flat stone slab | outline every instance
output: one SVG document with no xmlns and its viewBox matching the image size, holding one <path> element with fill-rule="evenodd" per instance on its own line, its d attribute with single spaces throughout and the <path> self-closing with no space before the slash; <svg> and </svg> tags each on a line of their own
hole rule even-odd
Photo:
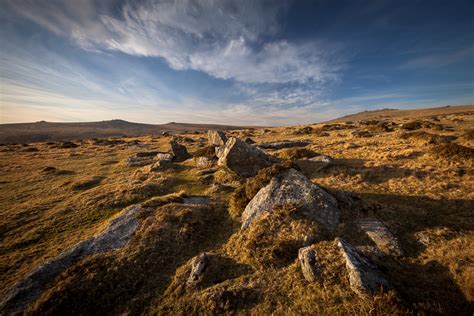
<svg viewBox="0 0 474 316">
<path fill-rule="evenodd" d="M 341 251 L 346 262 L 346 268 L 349 275 L 350 286 L 353 291 L 362 296 L 369 294 L 372 295 L 378 293 L 381 288 L 388 289 L 390 288 L 389 284 L 377 267 L 366 257 L 360 253 L 355 248 L 345 241 L 339 238 L 336 238 L 337 244 Z"/>
<path fill-rule="evenodd" d="M 403 256 L 403 252 L 398 240 L 389 230 L 382 222 L 377 219 L 373 218 L 366 218 L 358 220 L 358 225 L 361 230 L 365 232 L 368 236 L 384 254 L 387 254 L 397 256 Z"/>
<path fill-rule="evenodd" d="M 99 253 L 107 252 L 124 246 L 131 238 L 138 227 L 139 223 L 137 217 L 138 212 L 142 209 L 141 206 L 133 206 L 124 210 L 123 214 L 110 222 L 106 229 L 96 236 L 92 237 L 77 244 L 51 261 L 47 262 L 40 266 L 30 274 L 10 289 L 3 299 L 0 302 L 0 315 L 22 314 L 28 305 L 35 301 L 53 279 L 62 272 L 77 262 L 89 256 Z"/>
</svg>

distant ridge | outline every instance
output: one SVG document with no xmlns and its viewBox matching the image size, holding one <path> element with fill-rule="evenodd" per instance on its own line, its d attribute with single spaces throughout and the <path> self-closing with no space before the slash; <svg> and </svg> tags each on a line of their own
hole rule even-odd
<svg viewBox="0 0 474 316">
<path fill-rule="evenodd" d="M 176 133 L 183 132 L 187 132 L 191 133 L 196 131 L 201 132 L 211 129 L 218 130 L 245 129 L 254 128 L 249 126 L 238 126 L 211 124 L 205 124 L 183 123 L 172 122 L 164 124 L 149 124 L 129 122 L 121 119 L 115 119 L 106 121 L 94 122 L 59 123 L 42 121 L 31 123 L 0 124 L 0 143 L 24 143 L 54 141 L 66 141 L 84 139 L 107 137 L 154 135 L 158 135 L 164 132 Z"/>
<path fill-rule="evenodd" d="M 435 107 L 431 108 L 407 109 L 408 110 L 392 109 L 387 108 L 367 111 L 365 111 L 341 117 L 326 122 L 337 122 L 354 121 L 374 119 L 403 118 L 415 118 L 426 117 L 443 114 L 450 114 L 464 112 L 474 112 L 474 105 L 470 105 L 452 106 L 448 105 L 448 106 Z"/>
</svg>

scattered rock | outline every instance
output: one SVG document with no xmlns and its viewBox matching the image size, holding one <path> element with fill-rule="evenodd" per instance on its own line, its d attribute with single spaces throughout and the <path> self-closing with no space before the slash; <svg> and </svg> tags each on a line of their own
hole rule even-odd
<svg viewBox="0 0 474 316">
<path fill-rule="evenodd" d="M 216 161 L 207 157 L 195 157 L 194 159 L 195 165 L 199 168 L 211 168 L 215 162 Z"/>
<path fill-rule="evenodd" d="M 318 162 L 329 163 L 327 164 L 334 162 L 334 159 L 328 155 L 318 154 L 317 156 L 310 158 L 307 160 L 314 162 Z"/>
<path fill-rule="evenodd" d="M 170 161 L 174 159 L 174 156 L 172 154 L 168 153 L 157 153 L 155 157 L 155 159 L 159 161 L 162 160 L 170 160 Z"/>
<path fill-rule="evenodd" d="M 230 170 L 240 176 L 248 177 L 253 176 L 261 169 L 269 166 L 276 161 L 261 150 L 252 146 L 237 138 L 231 137 L 227 142 L 222 153 L 219 153 L 218 165 L 225 166 Z"/>
<path fill-rule="evenodd" d="M 205 253 L 201 253 L 200 255 L 196 256 L 193 260 L 191 264 L 191 269 L 187 282 L 188 285 L 192 285 L 195 284 L 200 281 L 205 270 L 208 264 L 209 259 L 207 254 Z"/>
<path fill-rule="evenodd" d="M 111 221 L 105 230 L 97 236 L 92 237 L 77 244 L 69 250 L 63 253 L 53 260 L 45 263 L 39 267 L 10 289 L 1 300 L 0 305 L 0 310 L 3 315 L 22 314 L 29 305 L 37 299 L 55 277 L 78 261 L 95 254 L 107 252 L 123 246 L 128 242 L 138 227 L 138 222 L 137 215 L 142 210 L 141 206 L 133 206 L 124 210 L 122 215 Z"/>
<path fill-rule="evenodd" d="M 304 277 L 307 281 L 312 283 L 321 280 L 321 277 L 317 267 L 316 255 L 315 251 L 310 247 L 312 246 L 309 246 L 299 249 L 298 254 L 298 258 Z"/>
<path fill-rule="evenodd" d="M 167 170 L 173 167 L 174 165 L 174 163 L 170 160 L 159 160 L 152 165 L 145 167 L 148 169 L 145 171 L 150 172 L 157 172 Z"/>
<path fill-rule="evenodd" d="M 303 211 L 305 215 L 319 222 L 329 231 L 334 231 L 339 222 L 340 212 L 337 206 L 337 200 L 323 189 L 314 184 L 301 173 L 293 169 L 290 169 L 281 173 L 271 180 L 269 184 L 261 189 L 252 199 L 246 207 L 242 215 L 242 229 L 248 228 L 253 221 L 264 212 L 271 212 L 276 205 L 284 206 L 287 205 L 298 205 Z"/>
<path fill-rule="evenodd" d="M 263 149 L 280 149 L 287 148 L 300 147 L 304 147 L 310 144 L 310 142 L 306 141 L 280 141 L 278 142 L 272 142 L 256 144 L 255 146 L 256 146 Z"/>
<path fill-rule="evenodd" d="M 72 142 L 67 141 L 69 142 L 62 142 L 58 144 L 57 143 L 57 148 L 65 148 L 63 149 L 70 148 L 75 148 L 79 147 L 78 145 Z"/>
<path fill-rule="evenodd" d="M 209 145 L 222 146 L 224 146 L 227 141 L 227 138 L 224 132 L 220 131 L 213 130 L 209 130 L 208 133 L 208 139 Z"/>
<path fill-rule="evenodd" d="M 135 157 L 129 157 L 127 160 L 127 165 L 130 167 L 144 166 L 150 164 L 151 164 L 154 162 L 152 158 L 153 157 L 139 157 L 141 158 Z"/>
<path fill-rule="evenodd" d="M 388 281 L 384 278 L 379 270 L 369 259 L 359 252 L 351 245 L 339 238 L 335 239 L 346 261 L 346 268 L 348 272 L 351 289 L 358 294 L 362 296 L 369 294 L 373 295 L 379 292 L 381 288 L 389 289 Z"/>
<path fill-rule="evenodd" d="M 402 256 L 403 252 L 399 243 L 395 236 L 394 236 L 382 222 L 374 218 L 367 218 L 365 219 L 361 219 L 358 221 L 358 225 L 362 231 L 364 231 L 368 236 L 376 245 L 383 253 L 398 256 Z"/>
<path fill-rule="evenodd" d="M 189 196 L 183 198 L 183 202 L 184 204 L 199 205 L 207 205 L 211 203 L 212 202 L 211 198 L 210 198 L 206 196 Z"/>
<path fill-rule="evenodd" d="M 191 156 L 188 152 L 185 146 L 177 143 L 176 141 L 172 140 L 170 143 L 171 149 L 176 161 L 184 161 L 191 157 Z"/>
</svg>

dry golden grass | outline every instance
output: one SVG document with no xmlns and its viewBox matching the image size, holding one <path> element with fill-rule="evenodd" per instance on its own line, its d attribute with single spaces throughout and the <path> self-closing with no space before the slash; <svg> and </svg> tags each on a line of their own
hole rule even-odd
<svg viewBox="0 0 474 316">
<path fill-rule="evenodd" d="M 187 314 L 195 313 L 292 314 L 470 314 L 474 309 L 474 251 L 472 245 L 474 241 L 474 163 L 472 159 L 474 110 L 465 106 L 456 113 L 453 108 L 413 111 L 408 114 L 370 113 L 342 120 L 340 124 L 318 124 L 303 126 L 230 131 L 227 136 L 250 137 L 257 142 L 288 140 L 308 140 L 313 143 L 304 149 L 268 151 L 284 160 L 282 164 L 263 171 L 253 179 L 242 179 L 220 168 L 213 176 L 214 182 L 231 184 L 236 188 L 233 192 L 223 191 L 210 196 L 214 202 L 207 206 L 182 204 L 184 196 L 206 195 L 210 186 L 190 161 L 176 164 L 173 169 L 149 174 L 143 167 L 127 167 L 126 158 L 139 151 L 168 151 L 170 136 L 125 138 L 120 141 L 75 141 L 78 147 L 54 143 L 38 143 L 29 146 L 5 145 L 0 147 L 0 285 L 0 295 L 40 264 L 55 257 L 78 242 L 97 233 L 126 206 L 140 202 L 148 208 L 140 217 L 140 228 L 127 246 L 112 252 L 87 258 L 62 273 L 30 308 L 28 313 Z M 263 216 L 248 231 L 240 231 L 239 217 L 246 204 L 275 174 L 306 156 L 307 150 L 332 156 L 336 162 L 322 169 L 311 163 L 298 164 L 311 181 L 343 196 L 349 191 L 361 199 L 356 207 L 347 205 L 342 215 L 343 223 L 334 234 L 351 241 L 356 246 L 374 246 L 368 238 L 356 228 L 355 220 L 360 217 L 373 216 L 383 221 L 399 240 L 406 256 L 402 259 L 373 257 L 396 290 L 361 299 L 350 290 L 343 262 L 330 236 L 315 224 L 299 217 L 297 210 L 285 209 Z M 324 283 L 309 284 L 303 277 L 296 259 L 298 248 L 303 245 L 308 231 L 318 242 L 312 246 L 319 255 Z M 192 258 L 202 252 L 212 252 L 209 274 L 195 289 L 184 286 Z M 419 120 L 434 122 L 412 132 L 395 126 L 391 132 L 378 123 L 358 125 L 358 119 L 396 122 L 400 124 Z M 205 156 L 210 153 L 200 134 L 182 134 L 182 140 L 190 152 Z M 353 130 L 369 131 L 372 137 L 356 137 Z"/>
</svg>

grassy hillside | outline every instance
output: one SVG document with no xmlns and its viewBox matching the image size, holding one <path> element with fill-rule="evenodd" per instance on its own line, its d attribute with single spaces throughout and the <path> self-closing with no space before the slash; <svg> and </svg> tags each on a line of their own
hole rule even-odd
<svg viewBox="0 0 474 316">
<path fill-rule="evenodd" d="M 89 140 L 75 141 L 73 147 L 54 142 L 23 145 L 1 145 L 0 150 L 0 296 L 39 265 L 54 258 L 77 243 L 98 233 L 127 206 L 139 203 L 150 208 L 139 216 L 139 229 L 125 247 L 81 260 L 59 275 L 27 310 L 32 313 L 169 314 L 213 313 L 276 314 L 438 314 L 470 315 L 474 309 L 474 221 L 472 211 L 474 207 L 474 106 L 466 107 L 399 111 L 367 112 L 343 118 L 334 122 L 303 126 L 258 129 L 227 130 L 227 136 L 249 137 L 257 143 L 286 140 L 309 141 L 309 146 L 266 151 L 270 154 L 296 166 L 313 182 L 336 194 L 351 194 L 358 198 L 359 206 L 344 213 L 336 234 L 367 250 L 375 245 L 354 225 L 359 217 L 372 216 L 382 221 L 398 239 L 404 251 L 404 257 L 373 258 L 395 289 L 363 298 L 351 291 L 344 264 L 334 249 L 334 240 L 304 220 L 293 216 L 291 210 L 280 210 L 259 220 L 257 227 L 247 231 L 240 230 L 242 192 L 255 190 L 261 180 L 248 182 L 220 168 L 209 171 L 197 167 L 193 160 L 178 162 L 169 170 L 152 172 L 146 167 L 133 167 L 127 164 L 127 158 L 141 151 L 169 151 L 170 136 L 161 135 L 117 138 L 108 142 Z M 321 241 L 313 245 L 320 259 L 324 283 L 309 283 L 304 279 L 297 258 L 302 232 L 312 228 Z M 186 284 L 193 258 L 203 252 L 211 253 L 210 277 L 194 288 Z M 192 152 L 206 153 L 207 140 L 204 134 L 180 133 L 178 140 Z M 304 159 L 312 152 L 333 156 L 334 162 L 326 166 Z M 182 199 L 191 196 L 209 197 L 210 204 L 186 204 Z"/>
</svg>

